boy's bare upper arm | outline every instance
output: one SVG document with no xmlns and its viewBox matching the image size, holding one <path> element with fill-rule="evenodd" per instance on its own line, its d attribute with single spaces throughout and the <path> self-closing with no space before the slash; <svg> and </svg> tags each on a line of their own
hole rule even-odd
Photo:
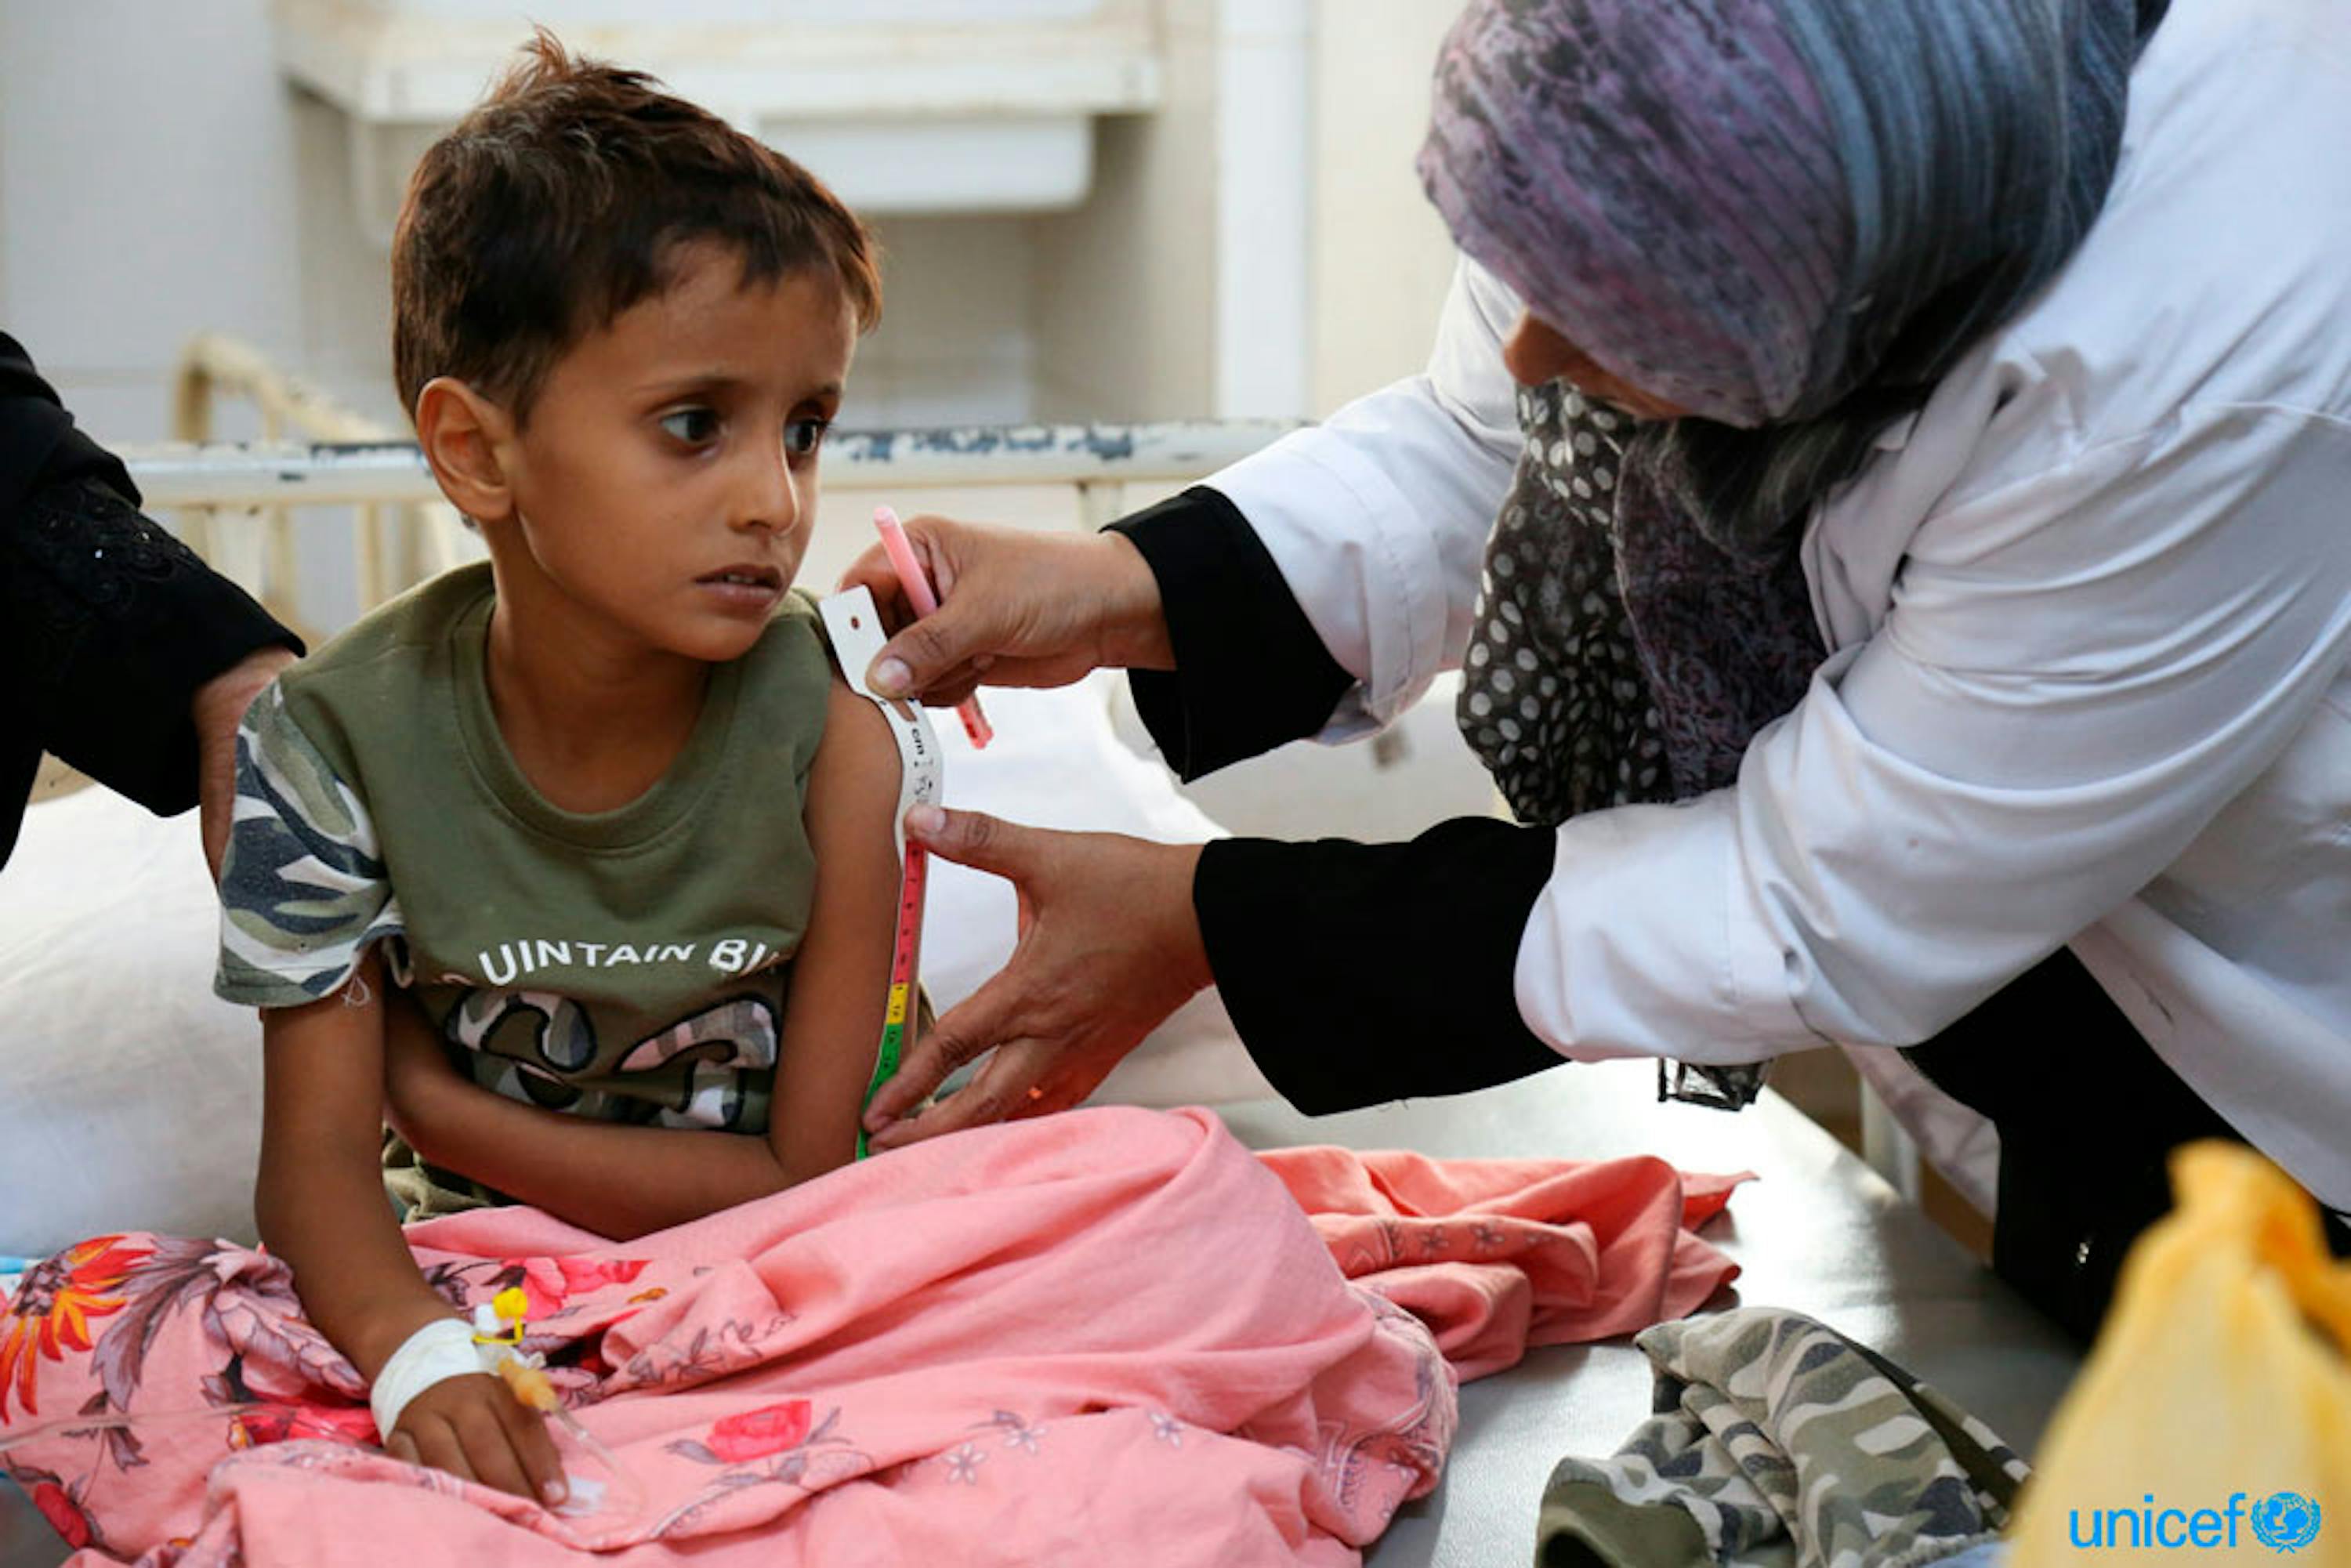
<svg viewBox="0 0 2351 1568">
<path fill-rule="evenodd" d="M 807 935 L 795 959 L 769 1135 L 778 1156 L 795 1181 L 846 1162 L 854 1153 L 857 1119 L 878 1044 L 886 1007 L 900 871 L 893 833 L 901 768 L 895 737 L 879 710 L 836 676 L 830 689 L 825 733 L 810 773 L 804 817 L 817 864 L 816 888 Z"/>
<path fill-rule="evenodd" d="M 266 1009 L 262 1015 L 265 1059 L 264 1140 L 268 1147 L 346 1143 L 373 1150 L 380 1137 L 383 1101 L 383 980 L 381 963 L 372 950 L 362 958 L 350 981 L 323 999 L 299 1007 Z"/>
<path fill-rule="evenodd" d="M 855 692 L 837 674 L 830 685 L 826 726 L 808 781 L 804 818 L 818 864 L 818 900 L 825 898 L 828 865 L 838 854 L 863 873 L 879 873 L 889 884 L 893 906 L 898 868 L 893 830 L 902 765 L 893 729 L 872 702 Z"/>
</svg>

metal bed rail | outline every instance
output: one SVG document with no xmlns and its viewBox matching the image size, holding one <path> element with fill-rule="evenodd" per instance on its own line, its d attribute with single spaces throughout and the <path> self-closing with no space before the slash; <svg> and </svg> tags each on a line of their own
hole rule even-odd
<svg viewBox="0 0 2351 1568">
<path fill-rule="evenodd" d="M 172 516 L 182 538 L 222 571 L 240 581 L 289 624 L 304 623 L 295 508 L 350 508 L 351 528 L 334 546 L 350 551 L 351 588 L 361 610 L 463 560 L 479 558 L 480 546 L 442 498 L 415 444 L 285 371 L 248 343 L 207 332 L 188 342 L 175 375 L 173 443 L 118 447 L 150 508 Z M 1266 446 L 1296 425 L 1279 420 L 973 426 L 838 431 L 826 444 L 825 485 L 828 491 L 1068 486 L 1075 490 L 1080 522 L 1097 527 L 1123 513 L 1128 486 L 1180 484 L 1202 477 Z M 235 444 L 213 442 L 216 404 L 225 398 L 247 402 L 257 415 L 261 439 Z"/>
<path fill-rule="evenodd" d="M 826 486 L 837 489 L 1069 484 L 1085 487 L 1196 479 L 1259 450 L 1295 426 L 1276 421 L 1186 421 L 1132 424 L 980 425 L 937 429 L 842 431 L 829 436 L 825 450 Z M 119 448 L 151 507 L 217 508 L 434 503 L 441 498 L 415 443 L 392 439 L 333 441 L 268 440 L 235 444 L 159 444 Z"/>
</svg>

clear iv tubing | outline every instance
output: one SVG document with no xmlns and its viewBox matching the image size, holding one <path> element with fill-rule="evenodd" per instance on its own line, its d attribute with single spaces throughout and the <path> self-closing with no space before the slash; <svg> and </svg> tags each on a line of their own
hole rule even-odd
<svg viewBox="0 0 2351 1568">
<path fill-rule="evenodd" d="M 622 1465 L 615 1455 L 567 1409 L 559 1407 L 557 1414 L 560 1425 L 603 1469 L 613 1483 L 613 1491 L 602 1508 L 585 1510 L 588 1513 L 608 1511 L 634 1516 L 644 1509 L 644 1494 L 634 1475 Z"/>
<path fill-rule="evenodd" d="M 643 1502 L 642 1489 L 609 1449 L 559 1401 L 552 1384 L 534 1359 L 526 1362 L 519 1354 L 508 1354 L 498 1364 L 497 1373 L 519 1404 L 557 1421 L 604 1470 L 615 1484 L 615 1495 L 608 1500 L 608 1507 L 631 1515 L 641 1511 Z"/>
<path fill-rule="evenodd" d="M 78 1432 L 122 1428 L 152 1422 L 183 1421 L 211 1417 L 229 1417 L 261 1410 L 298 1407 L 254 1401 L 180 1410 L 129 1412 L 62 1417 L 0 1435 L 0 1454 L 45 1435 L 57 1431 Z"/>
<path fill-rule="evenodd" d="M 294 1412 L 297 1436 L 304 1424 L 303 1406 L 263 1401 L 245 1402 L 185 1409 L 126 1412 L 62 1417 L 0 1435 L 0 1455 L 47 1434 L 58 1432 L 80 1433 L 152 1424 L 232 1417 L 258 1411 L 287 1410 Z M 584 1511 L 637 1513 L 644 1502 L 641 1487 L 609 1448 L 586 1428 L 570 1411 L 558 1404 L 543 1408 L 516 1387 L 516 1396 L 528 1406 L 551 1416 L 615 1483 L 613 1493 L 602 1507 Z M 347 1430 L 317 1422 L 320 1435 L 349 1442 Z"/>
</svg>

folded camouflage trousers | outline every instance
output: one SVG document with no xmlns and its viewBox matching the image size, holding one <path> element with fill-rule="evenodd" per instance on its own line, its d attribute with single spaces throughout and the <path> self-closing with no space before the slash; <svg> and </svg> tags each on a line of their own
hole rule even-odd
<svg viewBox="0 0 2351 1568">
<path fill-rule="evenodd" d="M 1538 1568 L 1902 1568 L 1940 1562 L 1999 1536 L 2029 1469 L 1982 1424 L 1873 1351 L 1796 1312 L 1754 1308 L 1652 1327 L 1635 1340 L 1656 1367 L 1655 1412 L 1608 1460 L 1562 1459 L 1546 1487 L 1535 1552 Z"/>
</svg>

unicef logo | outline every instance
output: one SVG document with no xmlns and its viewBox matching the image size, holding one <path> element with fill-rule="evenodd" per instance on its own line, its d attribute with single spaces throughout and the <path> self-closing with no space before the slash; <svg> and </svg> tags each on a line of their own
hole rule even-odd
<svg viewBox="0 0 2351 1568">
<path fill-rule="evenodd" d="M 2240 1546 L 2241 1527 L 2248 1522 L 2260 1544 L 2282 1554 L 2296 1553 L 2317 1540 L 2321 1527 L 2321 1509 L 2316 1500 L 2287 1490 L 2256 1500 L 2246 1491 L 2231 1492 L 2223 1508 L 2161 1507 L 2153 1492 L 2146 1494 L 2143 1508 L 2074 1508 L 2068 1511 L 2066 1531 L 2070 1545 L 2084 1550 L 2211 1549 L 2224 1545 L 2232 1551 Z"/>
<path fill-rule="evenodd" d="M 2316 1500 L 2291 1491 L 2281 1491 L 2255 1503 L 2251 1514 L 2253 1532 L 2261 1543 L 2279 1552 L 2295 1553 L 2316 1540 L 2321 1525 L 2321 1511 Z"/>
</svg>

